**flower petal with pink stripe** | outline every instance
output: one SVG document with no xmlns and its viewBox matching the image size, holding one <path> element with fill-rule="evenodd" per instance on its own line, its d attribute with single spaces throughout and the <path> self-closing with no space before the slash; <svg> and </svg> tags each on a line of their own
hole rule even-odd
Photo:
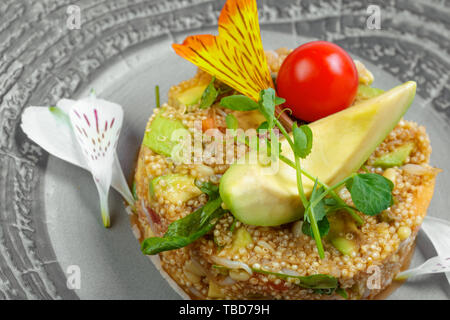
<svg viewBox="0 0 450 320">
<path fill-rule="evenodd" d="M 114 158 L 123 119 L 123 111 L 120 105 L 91 96 L 87 98 L 79 100 L 70 107 L 69 116 L 76 138 L 88 166 L 92 174 L 99 193 L 102 219 L 105 227 L 110 227 L 110 218 L 108 204 L 108 195 L 112 177 Z"/>
</svg>

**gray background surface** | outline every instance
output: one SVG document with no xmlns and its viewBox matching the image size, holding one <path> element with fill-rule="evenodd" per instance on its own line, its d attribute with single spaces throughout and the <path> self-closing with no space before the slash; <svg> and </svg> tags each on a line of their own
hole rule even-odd
<svg viewBox="0 0 450 320">
<path fill-rule="evenodd" d="M 164 98 L 169 86 L 192 75 L 194 68 L 174 55 L 170 48 L 172 41 L 180 42 L 187 34 L 212 32 L 216 28 L 217 18 L 224 1 L 119 1 L 62 1 L 1 0 L 0 5 L 0 299 L 28 299 L 127 298 L 174 299 L 179 297 L 159 275 L 147 259 L 140 254 L 138 245 L 132 234 L 118 195 L 112 194 L 110 201 L 113 227 L 107 231 L 101 226 L 95 188 L 88 174 L 48 155 L 24 136 L 19 127 L 21 110 L 28 105 L 52 105 L 62 97 L 79 98 L 94 88 L 102 97 L 124 105 L 126 117 L 119 147 L 121 161 L 126 173 L 130 173 L 146 121 L 152 110 L 154 85 L 159 84 Z M 294 47 L 304 41 L 317 38 L 335 42 L 366 63 L 375 74 L 377 85 L 384 89 L 401 82 L 413 79 L 418 82 L 418 96 L 408 117 L 426 125 L 434 146 L 432 164 L 442 168 L 449 168 L 450 124 L 450 1 L 434 1 L 295 1 L 259 1 L 261 27 L 265 49 L 272 49 L 282 46 Z M 391 297 L 414 299 L 426 298 L 449 299 L 449 285 L 441 274 L 408 282 Z M 449 200 L 447 192 L 450 179 L 447 171 L 438 178 L 438 188 L 429 211 L 431 215 L 449 219 Z M 82 272 L 82 289 L 74 291 L 67 289 L 64 271 L 71 264 L 79 265 Z M 366 29 L 366 9 L 369 3 L 379 5 L 381 9 L 381 30 Z M 66 26 L 67 6 L 74 3 L 81 7 L 81 30 L 69 30 Z M 420 233 L 414 264 L 435 254 L 426 237 Z"/>
</svg>

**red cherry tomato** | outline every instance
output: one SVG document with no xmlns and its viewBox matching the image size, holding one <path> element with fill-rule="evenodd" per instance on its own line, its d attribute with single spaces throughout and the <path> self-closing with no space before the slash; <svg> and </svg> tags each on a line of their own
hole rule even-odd
<svg viewBox="0 0 450 320">
<path fill-rule="evenodd" d="M 324 41 L 313 41 L 300 46 L 287 56 L 280 68 L 277 78 L 277 95 L 287 100 L 284 106 L 291 109 L 296 118 L 311 122 L 342 110 L 350 106 L 355 98 L 358 86 L 358 77 L 357 70 L 353 61 L 349 54 L 340 47 L 332 43 Z"/>
</svg>

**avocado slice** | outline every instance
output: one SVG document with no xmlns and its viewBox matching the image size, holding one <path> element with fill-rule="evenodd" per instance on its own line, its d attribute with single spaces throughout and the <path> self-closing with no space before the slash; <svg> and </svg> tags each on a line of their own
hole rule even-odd
<svg viewBox="0 0 450 320">
<path fill-rule="evenodd" d="M 375 159 L 373 163 L 374 166 L 385 168 L 390 168 L 396 166 L 402 166 L 411 153 L 415 146 L 414 142 L 410 142 L 398 147 L 394 150 Z"/>
<path fill-rule="evenodd" d="M 194 183 L 195 179 L 190 176 L 179 174 L 167 174 L 169 175 L 160 176 L 155 178 L 150 182 L 149 187 L 149 194 L 152 198 L 157 195 L 163 197 L 172 203 L 177 205 L 180 201 L 183 203 L 203 193 Z M 164 180 L 163 184 L 159 183 Z"/>
<path fill-rule="evenodd" d="M 346 234 L 350 233 L 354 235 L 360 233 L 354 222 L 354 220 L 350 219 L 345 215 L 340 212 L 336 212 L 328 216 L 330 223 L 330 230 L 327 236 L 327 238 L 335 248 L 345 255 L 350 255 L 358 250 L 358 245 L 355 240 L 351 240 L 346 238 Z"/>
<path fill-rule="evenodd" d="M 208 85 L 209 84 L 204 84 L 206 85 L 201 85 L 190 88 L 182 92 L 177 96 L 177 100 L 180 104 L 188 106 L 193 105 L 199 102 L 202 95 Z"/>
<path fill-rule="evenodd" d="M 171 157 L 173 149 L 179 142 L 178 138 L 182 136 L 189 135 L 189 131 L 184 127 L 181 121 L 165 118 L 162 115 L 158 114 L 153 120 L 150 125 L 149 130 L 146 131 L 143 141 L 143 144 L 151 149 L 155 152 L 159 154 Z"/>
<path fill-rule="evenodd" d="M 369 85 L 359 84 L 358 87 L 356 98 L 356 100 L 360 101 L 369 99 L 377 96 L 385 92 L 384 91 L 384 90 L 376 88 L 370 87 Z"/>
<path fill-rule="evenodd" d="M 331 185 L 341 180 L 359 169 L 378 145 L 382 142 L 408 109 L 414 98 L 416 89 L 416 82 L 407 82 L 371 99 L 366 100 L 346 109 L 310 124 L 314 139 L 312 150 L 309 156 L 302 161 L 303 168 L 324 182 Z M 261 226 L 275 226 L 301 219 L 304 210 L 299 199 L 296 183 L 296 173 L 294 169 L 278 160 L 279 169 L 273 174 L 260 164 L 238 163 L 232 164 L 222 177 L 220 185 L 220 194 L 226 206 L 238 220 L 247 224 Z M 287 141 L 282 141 L 282 154 L 293 160 L 293 155 Z M 313 187 L 313 182 L 303 175 L 303 186 L 306 193 L 310 194 Z"/>
<path fill-rule="evenodd" d="M 246 248 L 249 244 L 253 243 L 253 241 L 251 235 L 244 227 L 239 227 L 241 228 L 237 229 L 233 235 L 232 248 L 230 249 L 234 252 L 239 252 L 239 249 L 244 248 Z"/>
<path fill-rule="evenodd" d="M 355 241 L 346 239 L 345 237 L 334 237 L 336 238 L 331 238 L 330 241 L 334 247 L 338 250 L 344 255 L 346 255 L 351 256 L 353 252 L 357 252 L 357 246 Z"/>
</svg>

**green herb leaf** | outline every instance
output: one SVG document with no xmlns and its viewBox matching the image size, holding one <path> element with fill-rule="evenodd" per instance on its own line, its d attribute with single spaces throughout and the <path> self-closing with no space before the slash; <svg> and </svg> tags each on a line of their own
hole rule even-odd
<svg viewBox="0 0 450 320">
<path fill-rule="evenodd" d="M 271 129 L 274 127 L 274 122 L 275 114 L 274 116 L 275 108 L 275 92 L 273 88 L 270 88 L 263 90 L 260 92 L 260 96 L 259 109 L 262 114 L 266 119 L 268 123 L 268 128 Z"/>
<path fill-rule="evenodd" d="M 392 203 L 392 190 L 394 186 L 390 180 L 380 175 L 373 173 L 365 173 L 363 174 L 357 174 L 346 183 L 346 188 L 350 191 L 353 202 L 358 210 L 359 211 L 367 215 L 376 215 L 387 209 Z"/>
<path fill-rule="evenodd" d="M 319 257 L 322 258 L 324 257 L 324 251 L 322 241 L 322 237 L 328 234 L 330 227 L 328 219 L 326 217 L 326 213 L 323 201 L 323 197 L 319 202 L 319 198 L 325 190 L 322 187 L 318 189 L 318 179 L 316 178 L 315 182 L 310 199 L 307 204 L 305 211 L 304 220 L 302 227 L 302 232 L 307 235 L 311 236 L 315 241 L 318 249 Z"/>
<path fill-rule="evenodd" d="M 323 237 L 327 235 L 330 229 L 330 225 L 328 220 L 326 216 L 326 212 L 324 199 L 321 199 L 314 207 L 312 211 L 316 220 L 319 231 L 320 237 Z M 311 223 L 310 214 L 305 214 L 303 223 L 302 228 L 302 232 L 310 237 L 314 237 L 312 228 Z M 316 201 L 321 195 L 325 191 L 323 187 L 317 189 L 317 179 L 310 197 L 309 204 L 310 205 Z M 310 207 L 307 207 L 305 211 L 306 213 L 310 213 L 311 209 Z"/>
<path fill-rule="evenodd" d="M 326 214 L 327 214 L 341 210 L 347 208 L 354 209 L 356 209 L 352 207 L 347 205 L 344 203 L 339 203 L 336 199 L 330 198 L 324 198 L 323 201 L 325 206 Z"/>
<path fill-rule="evenodd" d="M 246 96 L 242 95 L 231 95 L 233 96 L 228 96 L 221 99 L 220 104 L 222 106 L 228 109 L 239 111 L 249 111 L 258 109 L 258 103 L 254 101 L 250 98 Z"/>
<path fill-rule="evenodd" d="M 310 153 L 312 148 L 313 138 L 312 132 L 310 128 L 306 125 L 301 125 L 303 126 L 298 127 L 296 123 L 294 122 L 292 130 L 293 130 L 294 146 L 294 154 L 298 157 L 302 158 L 306 158 Z"/>
<path fill-rule="evenodd" d="M 225 212 L 221 207 L 222 199 L 218 196 L 217 198 L 210 200 L 202 207 L 190 214 L 170 224 L 167 231 L 163 237 L 152 237 L 144 240 L 141 247 L 142 252 L 147 255 L 153 255 L 165 251 L 172 250 L 184 247 L 192 243 L 210 231 L 214 226 L 216 222 Z"/>
<path fill-rule="evenodd" d="M 338 205 L 338 201 L 337 203 L 336 199 L 330 198 L 324 198 L 324 203 L 326 206 L 330 206 L 330 207 Z"/>
<path fill-rule="evenodd" d="M 314 207 L 315 218 L 318 223 L 322 219 L 326 218 L 326 213 L 324 199 L 321 199 Z M 311 204 L 317 200 L 321 195 L 325 191 L 323 187 L 317 188 L 318 184 L 317 179 L 316 181 L 311 194 L 309 203 Z M 310 222 L 309 214 L 304 217 L 306 221 Z M 307 206 L 306 210 L 310 209 Z"/>
<path fill-rule="evenodd" d="M 275 105 L 279 105 L 285 103 L 286 101 L 286 100 L 280 97 L 275 97 Z"/>
<path fill-rule="evenodd" d="M 339 287 L 337 288 L 336 288 L 335 292 L 345 299 L 348 299 L 348 294 L 346 290 Z"/>
<path fill-rule="evenodd" d="M 338 282 L 336 278 L 332 276 L 325 274 L 317 274 L 309 276 L 297 276 L 289 275 L 281 273 L 272 272 L 260 269 L 252 268 L 252 271 L 258 273 L 269 275 L 273 275 L 281 279 L 286 280 L 292 278 L 298 279 L 301 281 L 297 284 L 303 288 L 314 289 L 334 289 L 338 287 Z"/>
<path fill-rule="evenodd" d="M 320 236 L 323 237 L 327 235 L 330 229 L 330 225 L 328 220 L 325 216 L 324 218 L 317 222 L 317 223 L 319 230 Z M 302 232 L 306 235 L 313 237 L 313 233 L 310 222 L 305 220 L 302 225 Z"/>
<path fill-rule="evenodd" d="M 261 130 L 268 130 L 268 123 L 267 121 L 263 121 L 265 122 L 261 123 L 257 129 L 257 131 L 259 134 Z"/>
<path fill-rule="evenodd" d="M 218 91 L 217 91 L 214 86 L 215 78 L 214 76 L 211 81 L 206 88 L 203 93 L 201 99 L 199 107 L 201 109 L 206 109 L 210 107 L 215 101 L 218 95 Z"/>
<path fill-rule="evenodd" d="M 227 114 L 227 115 L 225 119 L 227 128 L 230 129 L 237 130 L 238 128 L 238 121 L 236 117 L 232 114 Z"/>
<path fill-rule="evenodd" d="M 219 186 L 216 185 L 208 181 L 209 182 L 203 182 L 203 183 L 196 179 L 194 182 L 194 183 L 203 193 L 207 194 L 210 198 L 214 198 L 218 197 L 219 193 Z"/>
<path fill-rule="evenodd" d="M 233 91 L 234 89 L 230 87 L 225 85 L 225 87 L 219 88 L 218 89 L 218 94 L 220 95 Z"/>
</svg>

